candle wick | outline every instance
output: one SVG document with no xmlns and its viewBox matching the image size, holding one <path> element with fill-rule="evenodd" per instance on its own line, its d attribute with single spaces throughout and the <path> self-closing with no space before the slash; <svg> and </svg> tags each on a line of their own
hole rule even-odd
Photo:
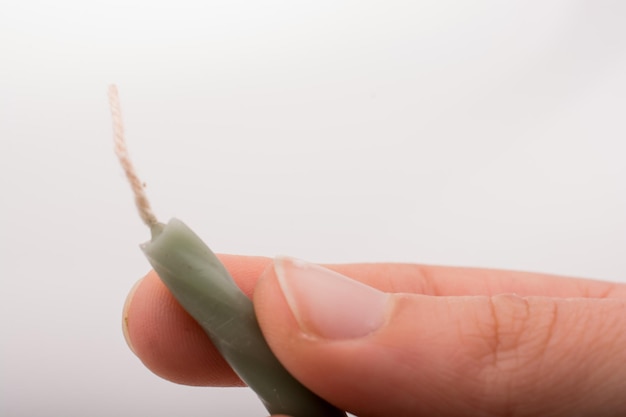
<svg viewBox="0 0 626 417">
<path fill-rule="evenodd" d="M 109 101 L 113 124 L 114 150 L 122 167 L 133 192 L 135 200 L 135 204 L 139 212 L 140 217 L 147 226 L 152 227 L 159 223 L 152 210 L 150 203 L 145 192 L 145 185 L 139 178 L 132 163 L 127 149 L 118 91 L 115 85 L 109 86 Z"/>
</svg>

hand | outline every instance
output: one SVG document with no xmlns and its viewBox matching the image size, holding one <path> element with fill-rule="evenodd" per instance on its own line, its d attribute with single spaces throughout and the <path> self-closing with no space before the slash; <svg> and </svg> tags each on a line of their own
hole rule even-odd
<svg viewBox="0 0 626 417">
<path fill-rule="evenodd" d="M 333 404 L 358 416 L 540 416 L 615 416 L 626 414 L 626 285 L 521 272 L 395 264 L 332 265 L 325 268 L 292 260 L 225 255 L 219 256 L 244 292 L 252 296 L 260 325 L 276 356 L 297 379 Z M 150 370 L 168 380 L 189 385 L 233 386 L 242 384 L 199 327 L 176 302 L 152 271 L 131 291 L 124 310 L 125 335 L 132 349 Z"/>
</svg>

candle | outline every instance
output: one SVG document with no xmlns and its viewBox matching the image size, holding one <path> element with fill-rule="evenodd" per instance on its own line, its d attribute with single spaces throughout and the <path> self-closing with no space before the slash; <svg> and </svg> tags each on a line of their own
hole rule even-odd
<svg viewBox="0 0 626 417">
<path fill-rule="evenodd" d="M 295 417 L 339 417 L 345 414 L 315 395 L 290 375 L 273 354 L 266 342 L 259 327 L 251 300 L 240 290 L 219 260 L 196 234 L 178 219 L 173 219 L 166 225 L 158 223 L 152 227 L 152 240 L 142 245 L 142 249 L 158 275 L 186 311 L 200 324 L 217 348 L 234 370 L 258 395 L 271 414 L 285 414 Z"/>
<path fill-rule="evenodd" d="M 269 348 L 259 327 L 251 300 L 241 291 L 220 261 L 202 240 L 188 227 L 178 219 L 173 219 L 167 224 L 158 222 L 151 209 L 142 185 L 133 168 L 126 149 L 117 89 L 112 85 L 109 90 L 114 126 L 115 149 L 133 190 L 141 218 L 151 228 L 152 240 L 141 245 L 142 250 L 161 279 L 184 309 L 197 321 L 226 360 L 243 381 L 255 391 L 269 412 L 273 414 L 285 414 L 295 417 L 346 417 L 345 413 L 328 403 L 306 388 L 285 369 Z"/>
</svg>

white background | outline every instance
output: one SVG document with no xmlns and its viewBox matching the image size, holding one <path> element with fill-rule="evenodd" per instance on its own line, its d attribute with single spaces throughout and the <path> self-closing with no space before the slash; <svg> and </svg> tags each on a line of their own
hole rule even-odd
<svg viewBox="0 0 626 417">
<path fill-rule="evenodd" d="M 137 245 L 149 236 L 133 208 L 130 192 L 112 152 L 111 125 L 106 92 L 109 82 L 119 85 L 130 148 L 159 217 L 181 217 L 218 252 L 263 255 L 286 254 L 317 262 L 399 261 L 521 269 L 626 282 L 626 2 L 616 1 L 434 1 L 430 2 L 336 1 L 24 1 L 5 2 L 0 11 L 0 314 L 1 325 L 0 414 L 10 416 L 264 416 L 264 409 L 248 389 L 187 388 L 164 381 L 147 371 L 125 346 L 121 331 L 121 310 L 127 291 L 149 268 Z"/>
</svg>

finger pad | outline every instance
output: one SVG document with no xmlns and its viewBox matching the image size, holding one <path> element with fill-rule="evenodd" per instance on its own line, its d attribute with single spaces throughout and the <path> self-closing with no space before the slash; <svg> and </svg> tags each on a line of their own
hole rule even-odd
<svg viewBox="0 0 626 417">
<path fill-rule="evenodd" d="M 181 307 L 155 273 L 151 272 L 142 281 L 137 288 L 131 301 L 125 318 L 133 350 L 147 368 L 159 376 L 176 383 L 201 386 L 241 386 L 242 383 L 211 343 L 208 337 L 201 328 L 185 310 Z"/>
</svg>

